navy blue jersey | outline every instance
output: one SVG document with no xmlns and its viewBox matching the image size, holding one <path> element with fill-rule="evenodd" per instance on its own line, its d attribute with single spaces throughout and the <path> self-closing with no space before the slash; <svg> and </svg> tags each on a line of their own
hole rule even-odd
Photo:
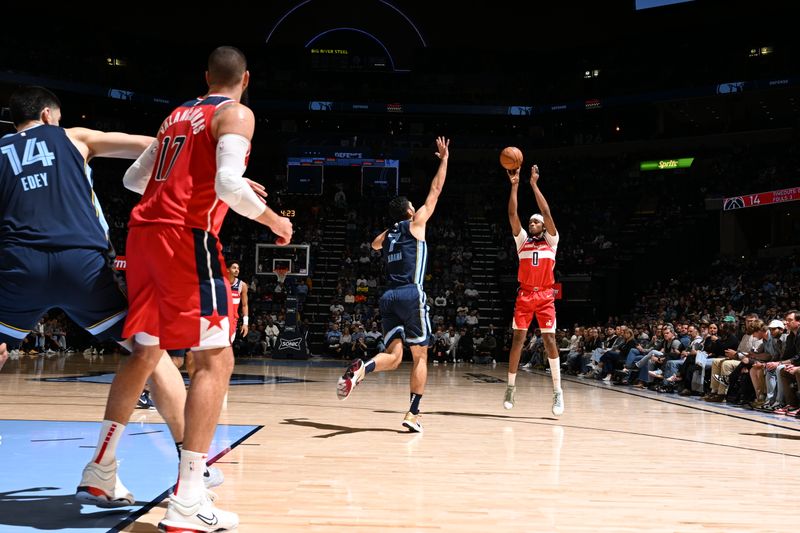
<svg viewBox="0 0 800 533">
<path fill-rule="evenodd" d="M 86 173 L 85 162 L 81 154 L 67 136 L 63 127 L 40 125 L 5 137 L 0 142 L 0 245 L 11 244 L 44 248 L 84 248 L 106 250 L 108 243 L 93 201 L 93 191 Z"/>
<path fill-rule="evenodd" d="M 397 287 L 410 284 L 422 285 L 426 269 L 427 255 L 427 242 L 416 239 L 410 232 L 411 219 L 396 223 L 388 230 L 382 246 L 383 256 L 386 263 L 387 282 L 390 287 Z"/>
</svg>

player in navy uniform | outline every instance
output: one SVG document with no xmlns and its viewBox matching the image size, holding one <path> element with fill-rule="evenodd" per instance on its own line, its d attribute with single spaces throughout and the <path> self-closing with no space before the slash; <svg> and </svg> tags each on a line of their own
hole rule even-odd
<svg viewBox="0 0 800 533">
<path fill-rule="evenodd" d="M 60 307 L 76 322 L 100 339 L 122 340 L 122 328 L 127 311 L 127 301 L 123 285 L 111 266 L 113 252 L 107 239 L 107 228 L 92 188 L 87 161 L 94 157 L 136 158 L 151 144 L 152 137 L 77 128 L 60 128 L 61 104 L 54 94 L 42 87 L 25 87 L 12 94 L 9 105 L 17 132 L 0 139 L 0 362 L 7 357 L 8 346 L 15 348 L 49 308 Z M 159 403 L 159 409 L 177 442 L 182 441 L 185 392 L 181 376 L 165 356 L 149 380 Z M 99 506 L 127 505 L 129 494 L 113 475 L 101 494 L 93 495 Z"/>
<path fill-rule="evenodd" d="M 26 87 L 12 94 L 9 105 L 17 132 L 0 140 L 0 354 L 5 353 L 9 344 L 15 348 L 33 328 L 41 316 L 51 307 L 60 307 L 76 322 L 98 338 L 120 339 L 127 308 L 126 296 L 119 286 L 108 261 L 107 252 L 110 245 L 93 201 L 94 195 L 86 171 L 86 161 L 99 156 L 135 159 L 152 141 L 151 137 L 102 132 L 81 128 L 66 129 L 58 127 L 61 114 L 60 103 L 54 94 L 41 87 Z"/>
<path fill-rule="evenodd" d="M 360 358 L 353 361 L 339 380 L 337 386 L 337 396 L 342 400 L 348 397 L 359 382 L 370 372 L 396 369 L 402 361 L 403 341 L 409 346 L 413 357 L 413 365 L 410 381 L 410 407 L 402 424 L 412 432 L 423 432 L 418 408 L 427 380 L 427 349 L 431 333 L 425 294 L 423 287 L 427 257 L 427 244 L 425 240 L 426 223 L 433 213 L 445 181 L 449 154 L 449 140 L 439 136 L 436 141 L 440 163 L 424 205 L 417 211 L 405 197 L 398 197 L 392 200 L 389 207 L 391 219 L 399 221 L 376 237 L 372 244 L 373 249 L 382 251 L 386 266 L 387 280 L 389 288 L 380 299 L 380 308 L 386 352 L 378 354 L 365 364 Z"/>
</svg>

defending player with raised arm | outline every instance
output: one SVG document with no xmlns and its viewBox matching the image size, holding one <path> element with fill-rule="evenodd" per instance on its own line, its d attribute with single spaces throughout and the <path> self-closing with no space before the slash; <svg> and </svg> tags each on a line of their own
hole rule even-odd
<svg viewBox="0 0 800 533">
<path fill-rule="evenodd" d="M 515 381 L 522 349 L 530 323 L 535 315 L 542 333 L 545 350 L 547 354 L 554 389 L 552 413 L 557 416 L 563 414 L 564 408 L 563 392 L 561 387 L 559 354 L 555 339 L 556 321 L 553 290 L 555 259 L 559 238 L 549 205 L 538 186 L 540 176 L 538 166 L 532 165 L 530 182 L 540 213 L 530 216 L 527 233 L 522 227 L 517 210 L 517 195 L 520 178 L 520 169 L 507 170 L 511 185 L 508 207 L 508 215 L 519 258 L 518 280 L 520 285 L 517 293 L 512 326 L 514 331 L 509 360 L 508 383 L 503 405 L 507 409 L 513 408 L 515 400 Z"/>
<path fill-rule="evenodd" d="M 185 412 L 185 431 L 178 478 L 164 518 L 159 525 L 163 529 L 208 531 L 212 520 L 215 529 L 232 529 L 238 526 L 238 515 L 216 508 L 206 492 L 202 475 L 233 366 L 230 337 L 233 330 L 231 293 L 218 235 L 228 208 L 270 227 L 282 245 L 290 242 L 292 223 L 271 210 L 243 177 L 255 124 L 253 112 L 239 102 L 250 81 L 245 56 L 234 47 L 222 46 L 210 53 L 206 75 L 208 94 L 177 106 L 162 123 L 156 142 L 126 173 L 125 186 L 144 195 L 131 214 L 127 245 L 128 266 L 129 312 L 124 333 L 135 338 L 133 355 L 115 376 L 108 398 L 98 449 L 84 471 L 84 478 L 94 469 L 117 472 L 114 463 L 116 446 L 144 382 L 159 360 L 160 349 L 192 349 L 196 369 L 188 391 Z M 162 276 L 164 265 L 168 265 L 174 275 Z"/>
<path fill-rule="evenodd" d="M 342 400 L 348 397 L 359 382 L 370 372 L 394 370 L 401 364 L 403 352 L 403 343 L 408 345 L 412 354 L 413 364 L 410 379 L 410 406 L 402 424 L 412 432 L 422 432 L 421 416 L 418 408 L 427 382 L 427 349 L 431 332 L 423 283 L 427 260 L 426 225 L 433 213 L 445 182 L 449 152 L 449 140 L 439 136 L 436 140 L 437 150 L 436 154 L 440 162 L 424 204 L 417 211 L 405 197 L 394 198 L 390 203 L 389 212 L 394 224 L 375 238 L 372 244 L 373 249 L 382 251 L 386 267 L 388 289 L 382 296 L 379 302 L 386 352 L 378 354 L 366 363 L 359 359 L 354 360 L 337 383 L 337 396 Z"/>
</svg>

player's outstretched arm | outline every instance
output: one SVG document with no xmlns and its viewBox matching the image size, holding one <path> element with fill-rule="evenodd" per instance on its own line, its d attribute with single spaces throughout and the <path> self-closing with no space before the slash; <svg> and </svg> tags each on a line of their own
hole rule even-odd
<svg viewBox="0 0 800 533">
<path fill-rule="evenodd" d="M 439 136 L 436 140 L 437 148 L 436 156 L 440 159 L 439 167 L 433 179 L 428 195 L 424 204 L 416 211 L 412 220 L 412 228 L 416 227 L 418 229 L 424 228 L 427 221 L 432 215 L 441 192 L 445 181 L 447 170 L 447 166 L 449 155 L 449 140 Z"/>
<path fill-rule="evenodd" d="M 549 235 L 553 236 L 557 235 L 556 227 L 548 204 L 544 196 L 538 186 L 538 181 L 540 177 L 538 166 L 534 164 L 532 167 L 531 174 L 530 183 L 534 193 L 538 207 L 544 219 L 544 225 L 546 230 Z"/>
<path fill-rule="evenodd" d="M 388 230 L 386 230 L 380 234 L 373 240 L 372 245 L 371 245 L 374 250 L 378 251 L 382 250 L 382 248 L 383 242 L 388 232 Z"/>
<path fill-rule="evenodd" d="M 78 127 L 65 129 L 68 136 L 87 162 L 94 157 L 107 157 L 114 158 L 135 159 L 141 155 L 155 139 L 149 136 L 133 135 L 117 132 L 106 132 L 85 128 Z"/>
<path fill-rule="evenodd" d="M 511 183 L 511 188 L 508 205 L 508 214 L 513 236 L 516 237 L 520 234 L 522 228 L 520 220 L 518 216 L 518 200 L 517 200 L 519 180 L 519 174 L 520 170 L 518 168 L 513 170 L 506 170 Z"/>
<path fill-rule="evenodd" d="M 126 188 L 141 195 L 143 195 L 147 187 L 154 167 L 158 150 L 158 141 L 154 140 L 148 147 L 127 170 L 123 177 L 123 183 Z"/>
</svg>

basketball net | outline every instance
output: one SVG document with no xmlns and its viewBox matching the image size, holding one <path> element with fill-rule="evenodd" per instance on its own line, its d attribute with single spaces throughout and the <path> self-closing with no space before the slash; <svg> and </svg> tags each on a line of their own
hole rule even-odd
<svg viewBox="0 0 800 533">
<path fill-rule="evenodd" d="M 275 268 L 273 272 L 274 272 L 277 277 L 277 278 L 280 283 L 284 283 L 287 275 L 288 275 L 289 270 L 288 268 L 278 267 L 279 268 Z"/>
</svg>

